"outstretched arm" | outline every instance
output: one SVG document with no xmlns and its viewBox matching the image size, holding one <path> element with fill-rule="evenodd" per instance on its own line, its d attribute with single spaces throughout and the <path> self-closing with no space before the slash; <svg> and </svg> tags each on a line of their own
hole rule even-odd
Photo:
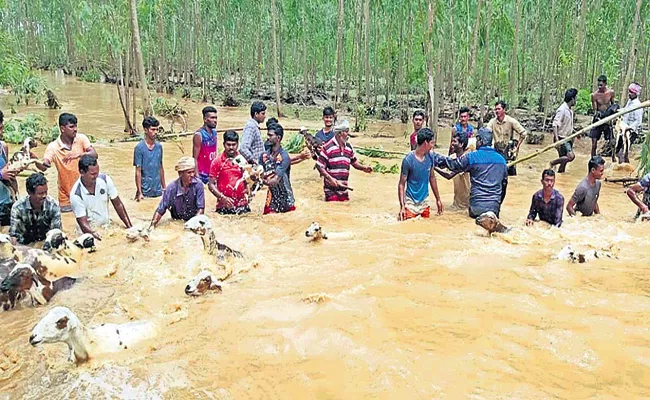
<svg viewBox="0 0 650 400">
<path fill-rule="evenodd" d="M 628 189 L 626 193 L 630 199 L 639 209 L 642 214 L 649 212 L 648 206 L 638 199 L 637 194 L 646 191 L 638 182 Z"/>
<path fill-rule="evenodd" d="M 132 225 L 125 207 L 119 196 L 117 197 L 111 200 L 111 201 L 118 215 L 127 228 L 131 228 L 133 226 Z"/>
</svg>

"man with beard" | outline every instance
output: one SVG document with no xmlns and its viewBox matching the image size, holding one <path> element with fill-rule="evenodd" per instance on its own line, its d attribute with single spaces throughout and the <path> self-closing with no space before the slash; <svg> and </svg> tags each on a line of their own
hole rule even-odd
<svg viewBox="0 0 650 400">
<path fill-rule="evenodd" d="M 240 181 L 243 176 L 243 171 L 233 160 L 240 154 L 237 150 L 239 139 L 237 132 L 230 130 L 224 133 L 224 151 L 212 162 L 208 187 L 211 193 L 217 198 L 218 202 L 216 208 L 217 213 L 226 215 L 227 214 L 236 215 L 250 212 L 250 210 L 246 196 L 246 183 Z"/>
<path fill-rule="evenodd" d="M 196 131 L 193 137 L 193 157 L 196 162 L 196 173 L 198 177 L 204 184 L 208 183 L 209 172 L 212 161 L 215 159 L 217 152 L 217 110 L 211 106 L 205 106 L 202 111 L 204 125 Z"/>
</svg>

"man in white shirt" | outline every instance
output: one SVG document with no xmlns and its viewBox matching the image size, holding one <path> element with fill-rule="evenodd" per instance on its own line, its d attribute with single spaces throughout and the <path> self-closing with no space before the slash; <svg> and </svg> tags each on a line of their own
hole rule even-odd
<svg viewBox="0 0 650 400">
<path fill-rule="evenodd" d="M 640 133 L 642 121 L 643 113 L 643 108 L 634 111 L 626 114 L 622 117 L 624 122 L 634 130 L 637 135 Z M 640 104 L 639 95 L 640 95 L 641 87 L 638 83 L 631 83 L 628 88 L 628 93 L 629 99 L 625 107 L 626 108 L 630 108 Z"/>
<path fill-rule="evenodd" d="M 132 225 L 126 210 L 118 195 L 118 192 L 112 180 L 108 175 L 99 173 L 99 166 L 96 158 L 90 155 L 85 155 L 80 158 L 78 166 L 79 167 L 80 177 L 74 184 L 71 191 L 71 204 L 79 229 L 84 233 L 90 233 L 96 238 L 101 240 L 100 234 L 96 231 L 97 227 L 109 225 L 110 221 L 108 204 L 109 198 L 118 215 L 128 229 Z"/>
</svg>

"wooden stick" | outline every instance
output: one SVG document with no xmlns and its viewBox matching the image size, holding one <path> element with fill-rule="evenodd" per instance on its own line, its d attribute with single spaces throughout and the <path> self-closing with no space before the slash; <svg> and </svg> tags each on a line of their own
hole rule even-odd
<svg viewBox="0 0 650 400">
<path fill-rule="evenodd" d="M 639 181 L 639 177 L 624 177 L 622 178 L 605 178 L 605 182 L 614 183 L 622 183 L 624 184 L 635 183 Z"/>
<path fill-rule="evenodd" d="M 650 107 L 650 100 L 648 100 L 628 109 L 624 109 L 608 117 L 602 119 L 586 127 L 563 139 L 541 149 L 537 150 L 533 153 L 514 161 L 508 163 L 508 167 L 510 167 L 520 163 L 534 158 L 547 151 L 560 146 L 585 132 L 586 132 L 595 127 L 605 124 L 623 115 L 641 108 L 645 108 Z"/>
<path fill-rule="evenodd" d="M 158 139 L 163 140 L 194 135 L 196 131 L 186 132 L 170 133 L 164 133 L 158 136 Z M 131 142 L 138 141 L 142 139 L 142 137 L 138 135 L 138 136 L 119 139 L 118 142 Z M 224 132 L 228 130 L 241 131 L 244 129 L 242 128 L 227 128 L 223 129 L 219 129 L 219 132 Z M 292 131 L 299 132 L 302 130 L 299 128 L 284 128 L 284 131 Z M 260 127 L 260 130 L 267 130 L 267 127 Z"/>
</svg>

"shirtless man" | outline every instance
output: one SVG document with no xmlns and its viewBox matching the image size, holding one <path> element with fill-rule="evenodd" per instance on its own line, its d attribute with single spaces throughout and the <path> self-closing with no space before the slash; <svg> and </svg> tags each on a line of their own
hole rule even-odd
<svg viewBox="0 0 650 400">
<path fill-rule="evenodd" d="M 598 89 L 591 94 L 592 109 L 594 110 L 594 122 L 595 122 L 603 117 L 598 113 L 604 113 L 614 102 L 614 93 L 613 89 L 607 87 L 607 78 L 604 74 L 598 77 Z M 606 141 L 610 141 L 612 137 L 612 128 L 610 123 L 607 123 L 594 128 L 590 131 L 590 136 L 592 140 L 592 145 L 591 156 L 596 156 L 597 142 L 603 134 Z"/>
</svg>

